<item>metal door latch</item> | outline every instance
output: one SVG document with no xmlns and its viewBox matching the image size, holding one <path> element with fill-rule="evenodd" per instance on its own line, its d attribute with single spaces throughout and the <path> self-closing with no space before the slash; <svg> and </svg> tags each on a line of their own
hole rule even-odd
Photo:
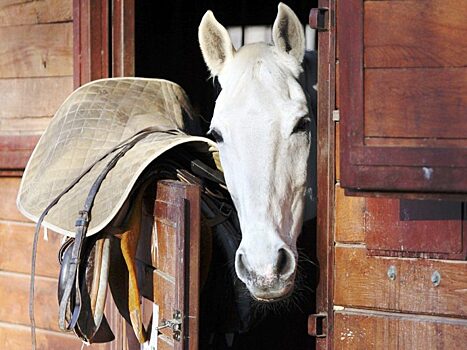
<svg viewBox="0 0 467 350">
<path fill-rule="evenodd" d="M 309 26 L 313 29 L 315 29 L 319 31 L 328 31 L 329 29 L 329 10 L 326 8 L 312 8 L 309 15 Z"/>
<path fill-rule="evenodd" d="M 173 318 L 171 320 L 167 320 L 163 319 L 161 323 L 157 328 L 156 326 L 156 330 L 159 331 L 166 328 L 171 328 L 173 333 L 173 339 L 177 341 L 180 341 L 181 337 L 182 325 L 182 319 L 181 312 L 177 310 L 175 310 L 173 314 Z"/>
<path fill-rule="evenodd" d="M 308 320 L 308 334 L 315 337 L 320 338 L 326 337 L 327 323 L 327 314 L 325 313 L 317 313 L 319 314 L 315 314 L 309 315 Z"/>
</svg>

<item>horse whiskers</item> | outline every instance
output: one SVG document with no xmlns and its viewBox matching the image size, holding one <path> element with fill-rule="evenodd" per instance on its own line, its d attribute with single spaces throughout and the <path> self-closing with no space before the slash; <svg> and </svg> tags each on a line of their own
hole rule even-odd
<svg viewBox="0 0 467 350">
<path fill-rule="evenodd" d="M 255 317 L 259 317 L 263 318 L 269 315 L 282 315 L 285 313 L 292 313 L 297 311 L 304 315 L 305 312 L 304 307 L 310 299 L 310 294 L 315 293 L 307 281 L 309 281 L 305 273 L 306 269 L 302 264 L 298 264 L 295 280 L 295 286 L 291 295 L 284 299 L 269 303 L 256 300 L 250 294 L 245 287 L 245 296 L 251 300 L 251 304 Z M 305 260 L 300 260 L 298 261 L 302 262 Z"/>
<path fill-rule="evenodd" d="M 320 267 L 319 266 L 316 262 L 313 261 L 308 257 L 303 249 L 297 249 L 298 251 L 298 259 L 299 263 L 301 262 L 305 262 L 310 264 L 316 267 Z M 300 266 L 300 265 L 301 264 L 297 265 Z"/>
</svg>

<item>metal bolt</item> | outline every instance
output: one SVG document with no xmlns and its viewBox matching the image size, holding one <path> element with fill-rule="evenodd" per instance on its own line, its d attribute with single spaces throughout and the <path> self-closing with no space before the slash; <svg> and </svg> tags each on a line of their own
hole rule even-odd
<svg viewBox="0 0 467 350">
<path fill-rule="evenodd" d="M 439 272 L 438 271 L 434 271 L 431 277 L 431 282 L 432 282 L 434 286 L 438 286 L 439 285 L 441 280 L 441 276 Z"/>
<path fill-rule="evenodd" d="M 392 266 L 389 266 L 387 273 L 388 278 L 391 280 L 395 280 L 396 278 L 396 267 L 394 265 L 390 265 Z"/>
</svg>

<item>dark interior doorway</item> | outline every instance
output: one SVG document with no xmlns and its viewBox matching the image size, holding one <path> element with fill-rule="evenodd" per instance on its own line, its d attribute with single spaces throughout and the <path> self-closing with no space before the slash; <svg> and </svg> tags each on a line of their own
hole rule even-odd
<svg viewBox="0 0 467 350">
<path fill-rule="evenodd" d="M 211 118 L 214 106 L 215 88 L 202 58 L 198 43 L 197 31 L 199 23 L 206 10 L 211 9 L 219 21 L 225 26 L 233 26 L 272 25 L 276 16 L 278 2 L 245 0 L 237 1 L 221 1 L 209 0 L 189 1 L 175 0 L 161 2 L 160 1 L 135 1 L 135 74 L 139 77 L 161 78 L 173 81 L 182 86 L 187 93 L 194 107 L 208 122 Z M 212 318 L 212 313 L 219 313 L 220 309 L 213 309 L 213 298 L 221 298 L 222 288 L 218 288 L 216 293 L 203 292 L 201 303 L 200 349 L 211 349 L 215 350 L 232 349 L 304 350 L 314 348 L 314 339 L 307 335 L 307 319 L 309 314 L 313 313 L 315 297 L 312 291 L 317 282 L 316 269 L 310 264 L 305 262 L 302 271 L 303 295 L 288 306 L 275 311 L 267 310 L 259 311 L 258 321 L 249 330 L 233 331 L 222 323 L 231 316 L 225 313 Z M 311 259 L 315 256 L 316 226 L 315 222 L 310 222 L 306 227 L 300 239 L 301 250 Z M 293 0 L 286 2 L 296 13 L 304 25 L 308 22 L 308 15 L 311 8 L 317 6 L 317 1 Z"/>
<path fill-rule="evenodd" d="M 217 19 L 225 26 L 239 26 L 272 25 L 276 16 L 278 2 L 241 0 L 242 1 L 225 1 L 205 0 L 191 1 L 173 0 L 171 1 L 136 1 L 135 30 L 135 75 L 141 77 L 147 77 L 162 78 L 176 82 L 184 88 L 196 110 L 209 120 L 212 115 L 214 103 L 214 90 L 212 81 L 202 58 L 198 43 L 197 30 L 200 21 L 205 12 L 209 9 L 213 11 Z M 304 25 L 308 22 L 308 16 L 310 9 L 316 5 L 317 1 L 291 0 L 286 3 L 293 9 Z"/>
</svg>

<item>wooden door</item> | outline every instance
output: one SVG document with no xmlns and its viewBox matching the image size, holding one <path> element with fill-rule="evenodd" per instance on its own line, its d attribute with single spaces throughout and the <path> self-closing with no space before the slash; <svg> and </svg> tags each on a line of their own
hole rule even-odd
<svg viewBox="0 0 467 350">
<path fill-rule="evenodd" d="M 159 334 L 151 334 L 151 345 L 156 342 L 154 338 L 156 335 L 158 349 L 187 349 L 194 350 L 198 349 L 199 281 L 199 263 L 200 211 L 200 188 L 195 185 L 182 184 L 176 181 L 165 180 L 158 183 L 154 213 L 154 226 L 151 246 L 152 264 L 155 269 L 153 273 L 153 294 L 154 298 L 153 329 L 156 324 L 160 326 L 172 321 L 175 325 L 160 329 Z"/>
<path fill-rule="evenodd" d="M 399 96 L 415 93 L 414 101 L 428 100 L 426 86 L 419 82 L 418 90 L 398 89 L 404 84 L 418 81 L 400 77 L 406 74 L 427 73 L 445 75 L 456 68 L 461 77 L 464 67 L 444 67 L 457 62 L 437 60 L 437 64 L 428 68 L 426 60 L 435 58 L 424 50 L 419 57 L 412 57 L 407 37 L 411 35 L 411 44 L 416 46 L 418 32 L 414 29 L 424 18 L 424 25 L 441 20 L 439 14 L 456 17 L 454 8 L 443 2 L 337 0 L 337 19 L 331 12 L 329 30 L 320 34 L 338 42 L 331 50 L 338 46 L 336 60 L 330 62 L 331 70 L 335 69 L 337 79 L 329 82 L 331 92 L 336 81 L 335 104 L 329 103 L 328 115 L 320 117 L 331 121 L 331 111 L 335 108 L 334 116 L 340 116 L 336 123 L 335 176 L 334 191 L 329 184 L 326 192 L 334 194 L 334 205 L 331 209 L 327 258 L 328 298 L 320 301 L 328 306 L 326 349 L 440 349 L 463 348 L 467 342 L 467 298 L 466 226 L 465 205 L 459 201 L 404 200 L 407 191 L 427 191 L 412 196 L 424 198 L 428 193 L 455 192 L 455 185 L 465 190 L 466 186 L 452 177 L 460 169 L 453 163 L 446 173 L 436 173 L 443 167 L 442 162 L 460 162 L 465 148 L 445 137 L 409 138 L 396 135 L 384 124 L 385 116 L 381 117 L 380 138 L 373 134 L 374 105 L 388 103 L 387 97 L 376 94 L 381 86 L 373 84 L 376 78 L 398 77 L 400 85 L 396 87 L 385 81 L 382 87 Z M 440 176 L 431 181 L 417 183 L 415 174 L 428 164 L 409 163 L 411 158 L 420 151 L 419 155 L 448 153 L 433 164 L 433 175 Z M 377 191 L 391 191 L 391 198 L 346 197 L 349 187 L 353 195 Z M 452 50 L 452 38 L 440 29 L 434 45 L 445 45 Z M 381 108 L 378 113 L 393 113 L 403 100 L 390 102 L 391 108 Z M 407 54 L 406 61 L 400 66 L 394 67 L 395 56 L 401 58 L 401 51 Z M 349 108 L 363 101 L 362 111 L 349 113 Z M 346 50 L 355 50 L 355 42 L 363 55 L 356 58 Z M 452 109 L 460 106 L 455 104 L 445 110 L 448 119 Z M 349 76 L 361 79 L 349 86 Z M 401 45 L 386 46 L 388 38 Z M 426 132 L 429 128 L 429 122 L 418 131 Z M 385 33 L 375 27 L 387 26 Z M 447 187 L 443 189 L 437 186 L 442 182 Z M 441 131 L 431 125 L 433 133 Z M 363 31 L 355 33 L 355 25 Z M 449 96 L 441 94 L 449 100 L 457 91 Z M 332 1 L 329 5 L 330 12 L 334 9 Z M 437 194 L 437 198 L 442 199 L 445 194 Z M 364 129 L 353 129 L 357 124 Z M 408 133 L 417 131 L 408 127 Z M 414 110 L 410 105 L 405 112 Z M 428 114 L 420 118 L 432 118 Z M 445 50 L 438 55 L 447 55 Z"/>
<path fill-rule="evenodd" d="M 341 186 L 353 192 L 394 192 L 429 193 L 451 193 L 467 197 L 467 39 L 465 34 L 467 30 L 467 4 L 464 0 L 382 1 L 349 0 L 338 2 L 339 77 L 342 156 L 341 161 Z"/>
</svg>

